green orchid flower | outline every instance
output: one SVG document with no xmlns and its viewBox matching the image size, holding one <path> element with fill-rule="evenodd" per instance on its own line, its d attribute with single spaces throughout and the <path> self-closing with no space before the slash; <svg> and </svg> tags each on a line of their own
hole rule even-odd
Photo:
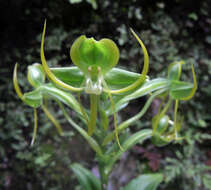
<svg viewBox="0 0 211 190">
<path fill-rule="evenodd" d="M 178 132 L 180 131 L 183 121 L 183 117 L 178 117 L 178 109 L 179 101 L 183 100 L 184 101 L 191 99 L 194 95 L 196 91 L 197 87 L 197 83 L 194 69 L 192 64 L 192 66 L 193 84 L 179 80 L 181 76 L 182 65 L 184 65 L 184 61 L 179 61 L 181 62 L 176 62 L 171 64 L 168 71 L 169 89 L 168 94 L 163 94 L 161 98 L 162 98 L 162 102 L 160 106 L 160 108 L 156 116 L 154 116 L 152 121 L 153 131 L 154 137 L 153 135 L 152 141 L 155 145 L 160 146 L 166 145 L 167 144 L 173 140 L 179 140 L 183 138 L 179 137 L 178 136 Z M 174 110 L 174 121 L 170 120 L 168 116 L 166 114 L 173 101 L 175 101 Z M 168 99 L 167 103 L 164 106 L 164 102 Z M 170 125 L 170 128 L 168 128 L 168 125 Z"/>
<path fill-rule="evenodd" d="M 43 85 L 45 81 L 45 74 L 43 69 L 41 65 L 37 63 L 36 63 L 31 66 L 28 67 L 28 72 L 27 76 L 29 83 L 33 86 L 35 90 L 23 94 L 18 84 L 17 74 L 17 70 L 18 64 L 15 65 L 15 67 L 13 75 L 13 80 L 14 88 L 18 96 L 23 102 L 32 107 L 33 107 L 34 111 L 34 126 L 33 135 L 31 143 L 31 147 L 34 143 L 36 138 L 38 122 L 37 121 L 37 108 L 40 106 L 48 118 L 55 126 L 56 127 L 59 134 L 62 135 L 62 127 L 48 110 L 46 106 L 43 103 L 43 96 L 45 93 L 44 87 Z"/>
<path fill-rule="evenodd" d="M 135 89 L 143 84 L 146 78 L 148 70 L 149 60 L 147 51 L 143 43 L 131 28 L 132 33 L 138 41 L 142 48 L 144 55 L 144 66 L 141 74 L 136 81 L 123 88 L 117 89 L 110 89 L 109 87 L 112 82 L 122 83 L 122 81 L 114 80 L 115 81 L 105 79 L 109 79 L 109 75 L 111 76 L 122 72 L 119 70 L 111 70 L 118 62 L 119 58 L 119 51 L 117 46 L 112 40 L 108 39 L 104 39 L 97 41 L 93 38 L 87 38 L 83 35 L 76 39 L 71 48 L 70 52 L 70 56 L 72 60 L 74 65 L 76 65 L 80 72 L 80 75 L 83 79 L 81 83 L 78 87 L 73 86 L 69 83 L 64 82 L 56 76 L 52 70 L 48 67 L 47 62 L 45 58 L 44 51 L 44 42 L 46 27 L 46 21 L 45 21 L 42 38 L 41 47 L 41 59 L 43 67 L 48 77 L 53 83 L 62 88 L 68 90 L 72 92 L 79 92 L 79 98 L 80 96 L 80 92 L 83 91 L 88 94 L 90 94 L 90 120 L 87 119 L 88 130 L 88 134 L 92 135 L 95 130 L 96 126 L 97 118 L 97 106 L 98 96 L 103 92 L 107 93 L 110 99 L 112 106 L 113 113 L 116 138 L 119 145 L 121 148 L 118 137 L 117 120 L 116 118 L 114 100 L 113 102 L 112 94 L 119 95 Z M 121 73 L 125 73 L 126 78 L 128 78 L 126 71 Z M 81 110 L 82 114 L 86 111 Z M 84 113 L 84 117 L 87 118 L 85 114 Z M 126 80 L 124 78 L 123 82 Z"/>
</svg>

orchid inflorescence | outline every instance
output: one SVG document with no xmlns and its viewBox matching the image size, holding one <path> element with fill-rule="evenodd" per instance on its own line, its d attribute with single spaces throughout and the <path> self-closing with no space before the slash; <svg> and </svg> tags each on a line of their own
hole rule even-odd
<svg viewBox="0 0 211 190">
<path fill-rule="evenodd" d="M 194 69 L 192 64 L 193 83 L 185 82 L 180 80 L 182 68 L 184 61 L 180 61 L 170 64 L 168 71 L 168 78 L 163 78 L 149 79 L 148 75 L 149 59 L 148 54 L 144 44 L 135 32 L 131 28 L 130 30 L 142 48 L 144 56 L 144 66 L 141 74 L 136 73 L 117 68 L 115 68 L 119 60 L 119 50 L 116 44 L 110 39 L 102 39 L 98 42 L 93 38 L 88 38 L 84 35 L 77 38 L 73 44 L 70 51 L 70 56 L 72 61 L 75 66 L 67 67 L 50 68 L 47 63 L 44 53 L 44 41 L 46 29 L 46 22 L 45 22 L 42 36 L 41 47 L 41 60 L 42 64 L 36 63 L 28 67 L 28 80 L 35 90 L 23 94 L 18 84 L 17 75 L 17 63 L 15 66 L 13 78 L 15 90 L 17 94 L 24 103 L 34 108 L 34 129 L 32 143 L 34 143 L 37 131 L 37 108 L 41 107 L 49 119 L 57 128 L 60 134 L 62 134 L 62 129 L 59 123 L 48 110 L 44 100 L 52 99 L 56 101 L 63 112 L 65 117 L 70 123 L 89 143 L 99 156 L 103 153 L 102 148 L 108 145 L 116 136 L 116 142 L 122 152 L 136 143 L 139 133 L 135 134 L 125 141 L 119 135 L 127 128 L 144 115 L 154 99 L 159 97 L 162 101 L 158 113 L 152 118 L 152 130 L 144 131 L 147 133 L 146 138 L 152 135 L 152 142 L 158 146 L 163 146 L 174 140 L 180 139 L 178 132 L 181 128 L 182 120 L 178 115 L 178 109 L 179 101 L 191 99 L 196 92 L 197 84 Z M 135 99 L 149 94 L 149 98 L 139 113 L 121 123 L 117 123 L 117 117 L 116 113 L 128 105 L 131 100 Z M 87 128 L 85 129 L 74 122 L 67 112 L 63 104 L 74 110 Z M 82 104 L 81 97 L 84 94 L 90 97 L 90 109 L 85 108 Z M 175 103 L 174 108 L 174 117 L 172 121 L 168 115 L 168 111 L 174 100 Z M 109 124 L 109 116 L 113 116 L 114 124 L 114 130 L 108 128 Z M 113 149 L 107 151 L 108 156 Z M 46 84 L 46 75 L 49 81 Z M 75 92 L 77 96 L 71 94 Z"/>
</svg>

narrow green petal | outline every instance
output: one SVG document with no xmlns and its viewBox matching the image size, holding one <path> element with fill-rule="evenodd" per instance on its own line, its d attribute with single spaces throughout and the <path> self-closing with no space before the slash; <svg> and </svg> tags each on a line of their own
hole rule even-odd
<svg viewBox="0 0 211 190">
<path fill-rule="evenodd" d="M 37 121 L 37 110 L 38 109 L 34 108 L 34 124 L 33 135 L 31 143 L 31 146 L 33 146 L 36 138 L 37 132 L 37 124 L 38 126 Z"/>
<path fill-rule="evenodd" d="M 110 100 L 111 102 L 112 109 L 114 121 L 114 128 L 116 129 L 114 129 L 117 142 L 118 146 L 119 146 L 121 151 L 125 151 L 124 150 L 121 145 L 119 140 L 119 136 L 117 122 L 117 118 L 115 110 L 115 105 L 113 100 L 112 95 L 109 88 L 108 87 L 105 81 L 103 79 L 103 84 L 106 89 L 107 92 Z"/>
<path fill-rule="evenodd" d="M 18 96 L 21 100 L 23 99 L 23 95 L 20 88 L 18 84 L 17 73 L 17 69 L 18 65 L 16 62 L 13 74 L 13 82 L 14 88 Z"/>
<path fill-rule="evenodd" d="M 190 95 L 186 97 L 181 99 L 182 100 L 187 100 L 191 99 L 194 95 L 197 89 L 197 82 L 195 73 L 194 68 L 192 63 L 192 68 L 193 82 L 194 82 L 192 90 L 190 94 L 188 94 Z"/>
<path fill-rule="evenodd" d="M 175 62 L 170 64 L 168 68 L 168 78 L 171 80 L 179 80 L 180 78 L 182 69 L 182 65 L 186 63 L 183 61 L 178 61 L 180 62 Z"/>
<path fill-rule="evenodd" d="M 57 130 L 60 135 L 64 134 L 63 133 L 62 128 L 60 124 L 58 122 L 48 110 L 47 107 L 46 108 L 43 104 L 42 107 L 42 108 L 44 112 L 50 121 L 53 123 Z"/>
<path fill-rule="evenodd" d="M 52 81 L 53 82 L 61 87 L 62 87 L 69 90 L 76 92 L 84 90 L 82 89 L 84 88 L 79 88 L 73 87 L 69 85 L 68 85 L 57 78 L 50 69 L 47 64 L 44 53 L 44 42 L 46 27 L 46 20 L 45 20 L 43 32 L 42 36 L 41 47 L 41 61 L 44 69 L 47 75 Z"/>
<path fill-rule="evenodd" d="M 148 73 L 149 63 L 149 58 L 148 53 L 145 46 L 141 40 L 134 31 L 130 28 L 131 31 L 134 36 L 137 40 L 141 46 L 144 54 L 144 66 L 141 74 L 138 80 L 132 84 L 127 87 L 117 90 L 110 90 L 111 94 L 118 94 L 126 92 L 134 89 L 140 85 L 145 81 L 147 73 Z"/>
</svg>

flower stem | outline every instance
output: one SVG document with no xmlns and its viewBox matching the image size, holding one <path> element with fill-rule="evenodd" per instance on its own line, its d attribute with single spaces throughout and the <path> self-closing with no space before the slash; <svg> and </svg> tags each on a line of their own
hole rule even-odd
<svg viewBox="0 0 211 190">
<path fill-rule="evenodd" d="M 108 176 L 109 178 L 108 174 L 105 173 L 105 165 L 103 161 L 99 160 L 99 169 L 101 184 L 101 190 L 107 190 L 108 182 Z"/>
</svg>

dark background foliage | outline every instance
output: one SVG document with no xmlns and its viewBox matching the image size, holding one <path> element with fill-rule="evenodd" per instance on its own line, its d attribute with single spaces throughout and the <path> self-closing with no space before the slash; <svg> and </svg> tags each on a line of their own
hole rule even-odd
<svg viewBox="0 0 211 190">
<path fill-rule="evenodd" d="M 39 54 L 42 28 L 45 19 L 47 19 L 46 56 L 51 66 L 67 66 L 71 64 L 69 50 L 74 39 L 82 34 L 100 39 L 104 37 L 111 38 L 118 44 L 121 54 L 120 65 L 130 70 L 139 72 L 143 58 L 137 43 L 130 34 L 129 27 L 133 28 L 142 38 L 149 52 L 150 58 L 150 77 L 166 76 L 168 64 L 174 61 L 183 59 L 187 62 L 182 79 L 192 81 L 190 63 L 193 63 L 196 71 L 198 83 L 198 89 L 194 98 L 188 102 L 181 103 L 179 110 L 184 116 L 185 120 L 182 131 L 184 138 L 183 144 L 172 144 L 160 149 L 151 145 L 150 141 L 136 147 L 125 156 L 112 174 L 111 184 L 117 189 L 132 177 L 139 173 L 158 171 L 165 173 L 165 180 L 159 189 L 200 190 L 211 189 L 211 179 L 208 166 L 211 166 L 211 132 L 210 128 L 211 112 L 211 85 L 211 4 L 209 0 L 198 1 L 186 0 L 118 0 L 114 1 L 106 0 L 56 0 L 52 1 L 42 0 L 22 0 L 16 1 L 8 0 L 0 2 L 0 22 L 1 26 L 0 35 L 0 148 L 0 189 L 11 190 L 27 190 L 42 189 L 49 190 L 80 189 L 75 180 L 69 167 L 71 163 L 78 161 L 87 167 L 94 170 L 96 163 L 93 159 L 93 154 L 88 147 L 84 146 L 84 140 L 64 122 L 61 112 L 55 108 L 54 102 L 51 110 L 63 126 L 65 131 L 65 137 L 59 137 L 56 131 L 40 110 L 39 115 L 39 131 L 35 145 L 30 148 L 30 143 L 33 126 L 32 109 L 23 104 L 17 97 L 13 90 L 12 75 L 15 62 L 19 62 L 19 79 L 21 87 L 24 87 L 24 91 L 31 90 L 26 80 L 26 72 L 27 66 L 35 62 L 40 62 Z M 156 112 L 156 100 L 143 120 L 136 123 L 132 130 L 138 130 L 142 127 L 151 127 L 151 115 Z M 139 111 L 132 105 L 143 105 L 144 99 L 140 99 L 130 105 L 119 117 L 123 119 Z M 124 170 L 124 165 L 129 166 Z"/>
</svg>

